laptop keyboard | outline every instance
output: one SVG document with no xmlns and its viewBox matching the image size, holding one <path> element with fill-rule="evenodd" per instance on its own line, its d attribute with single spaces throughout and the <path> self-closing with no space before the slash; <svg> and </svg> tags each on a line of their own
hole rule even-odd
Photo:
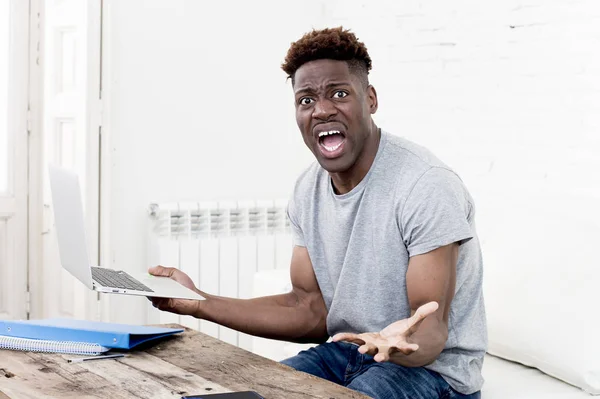
<svg viewBox="0 0 600 399">
<path fill-rule="evenodd" d="M 126 273 L 122 271 L 118 271 L 110 269 L 97 267 L 92 267 L 92 275 L 93 279 L 108 288 L 116 288 L 150 292 L 155 292 L 149 288 L 130 276 Z"/>
</svg>

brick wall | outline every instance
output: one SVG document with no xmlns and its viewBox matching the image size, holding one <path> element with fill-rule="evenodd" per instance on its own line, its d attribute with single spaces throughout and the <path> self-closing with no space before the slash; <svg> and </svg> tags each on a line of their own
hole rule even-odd
<svg viewBox="0 0 600 399">
<path fill-rule="evenodd" d="M 531 304 L 533 310 L 550 302 L 562 307 L 556 314 L 567 314 L 583 292 L 592 293 L 599 278 L 591 278 L 598 265 L 595 249 L 600 240 L 600 1 L 519 0 L 484 2 L 471 0 L 447 1 L 410 1 L 326 2 L 324 25 L 342 25 L 353 29 L 368 46 L 374 61 L 372 80 L 379 93 L 380 109 L 376 119 L 382 127 L 427 146 L 458 171 L 468 185 L 477 202 L 479 231 L 483 244 L 486 269 L 486 293 L 492 328 L 508 321 L 517 323 L 527 321 L 511 315 L 516 307 Z M 550 299 L 532 294 L 541 277 L 554 288 L 555 298 Z"/>
<path fill-rule="evenodd" d="M 479 230 L 484 245 L 487 281 L 499 281 L 524 268 L 533 276 L 550 271 L 561 281 L 569 281 L 562 272 L 574 266 L 593 268 L 597 263 L 593 251 L 600 239 L 599 189 L 600 113 L 600 1 L 514 0 L 494 1 L 357 1 L 311 0 L 291 7 L 279 1 L 235 2 L 199 2 L 188 0 L 127 1 L 111 1 L 105 19 L 106 66 L 104 88 L 110 98 L 108 134 L 111 140 L 111 266 L 131 271 L 146 270 L 145 252 L 146 208 L 150 202 L 190 199 L 286 198 L 298 173 L 312 160 L 295 127 L 291 89 L 279 67 L 290 42 L 312 27 L 341 25 L 352 28 L 367 44 L 375 64 L 371 79 L 379 93 L 380 107 L 376 119 L 381 127 L 429 147 L 462 175 L 477 201 Z M 509 287 L 505 282 L 487 285 L 491 306 Z M 115 321 L 119 321 L 125 301 L 114 299 Z M 148 304 L 140 302 L 126 317 L 137 317 Z"/>
</svg>

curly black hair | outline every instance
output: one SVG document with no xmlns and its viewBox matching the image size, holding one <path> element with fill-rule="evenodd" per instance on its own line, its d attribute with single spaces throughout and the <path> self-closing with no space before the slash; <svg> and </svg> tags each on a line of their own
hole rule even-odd
<svg viewBox="0 0 600 399">
<path fill-rule="evenodd" d="M 295 72 L 304 64 L 311 61 L 322 59 L 329 59 L 347 61 L 351 71 L 357 74 L 368 85 L 368 80 L 367 76 L 372 66 L 372 62 L 364 43 L 358 41 L 357 37 L 349 30 L 345 30 L 341 27 L 336 28 L 328 28 L 320 30 L 314 30 L 306 34 L 297 41 L 292 43 L 281 67 L 291 80 L 293 85 Z"/>
</svg>

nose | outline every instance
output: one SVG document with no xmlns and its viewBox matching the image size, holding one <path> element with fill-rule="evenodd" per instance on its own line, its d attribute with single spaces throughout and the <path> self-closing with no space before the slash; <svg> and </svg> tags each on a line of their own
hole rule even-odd
<svg viewBox="0 0 600 399">
<path fill-rule="evenodd" d="M 313 118 L 320 120 L 324 120 L 324 121 L 328 120 L 337 113 L 337 111 L 333 103 L 328 99 L 319 99 L 316 103 L 313 109 Z"/>
</svg>

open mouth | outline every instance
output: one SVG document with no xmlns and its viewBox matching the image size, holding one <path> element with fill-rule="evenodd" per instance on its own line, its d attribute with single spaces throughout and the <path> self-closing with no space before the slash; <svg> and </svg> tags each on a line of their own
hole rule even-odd
<svg viewBox="0 0 600 399">
<path fill-rule="evenodd" d="M 338 130 L 331 130 L 318 133 L 318 139 L 320 148 L 326 152 L 333 154 L 340 150 L 343 145 L 345 141 L 345 135 Z"/>
</svg>

